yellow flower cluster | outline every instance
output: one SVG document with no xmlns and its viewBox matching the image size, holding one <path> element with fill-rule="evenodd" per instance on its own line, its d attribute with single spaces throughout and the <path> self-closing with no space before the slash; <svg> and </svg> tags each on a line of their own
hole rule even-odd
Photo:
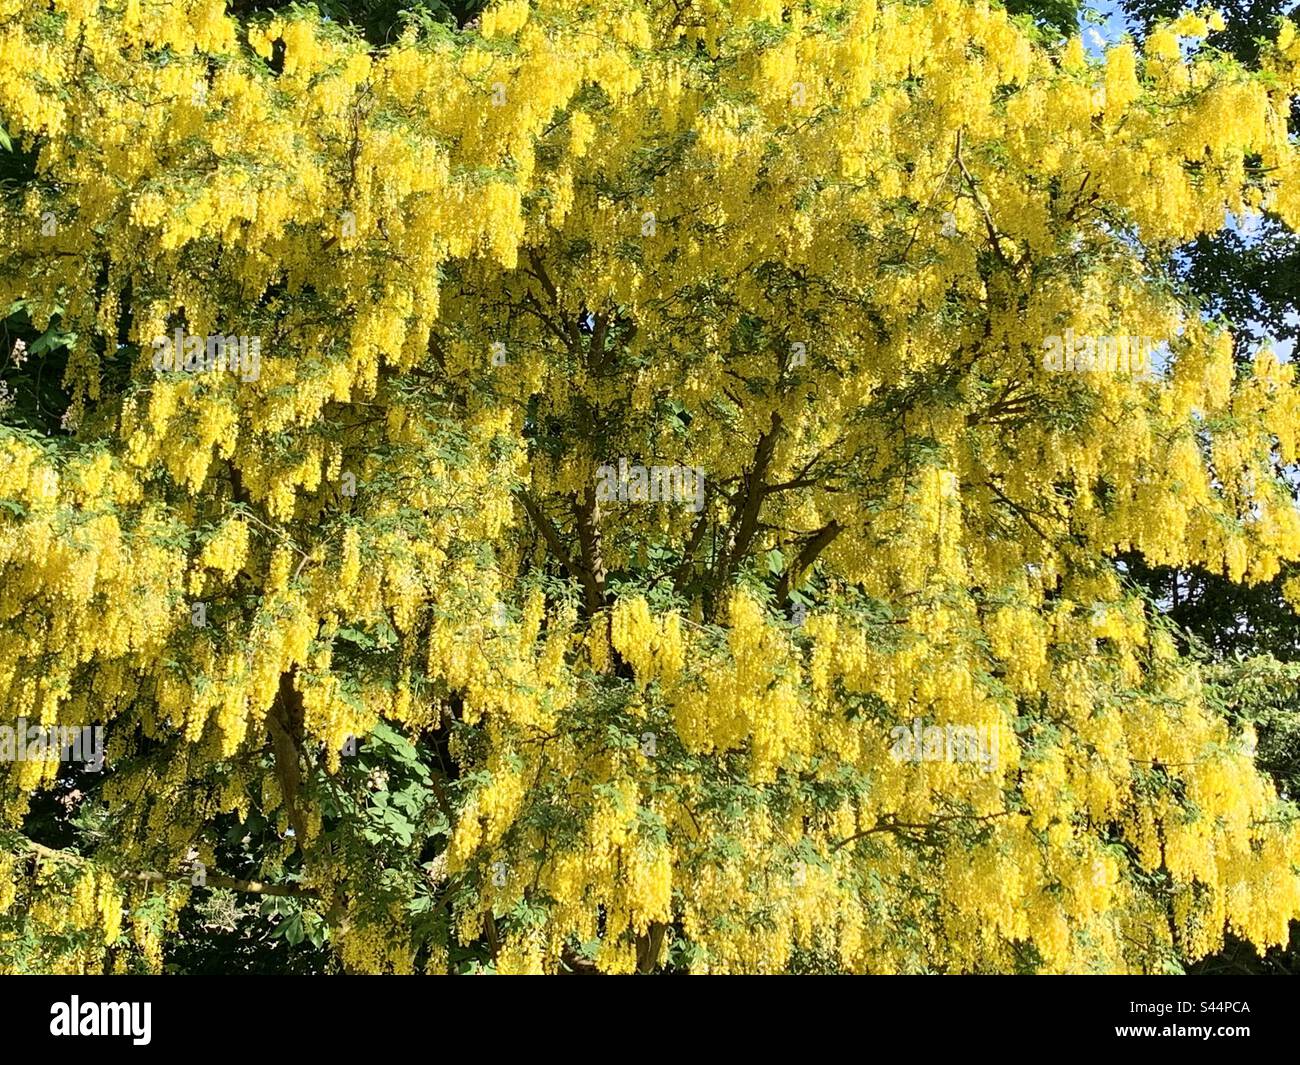
<svg viewBox="0 0 1300 1065">
<path fill-rule="evenodd" d="M 655 679 L 672 682 L 682 669 L 685 647 L 683 639 L 682 620 L 676 613 L 654 618 L 645 598 L 630 596 L 619 600 L 611 614 L 610 625 L 612 646 L 633 666 L 638 684 L 642 686 Z"/>
</svg>

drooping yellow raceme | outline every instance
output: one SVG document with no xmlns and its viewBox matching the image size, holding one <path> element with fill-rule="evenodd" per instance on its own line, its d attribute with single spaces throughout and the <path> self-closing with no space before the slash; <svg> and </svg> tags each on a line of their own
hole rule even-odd
<svg viewBox="0 0 1300 1065">
<path fill-rule="evenodd" d="M 76 332 L 64 382 L 77 429 L 56 439 L 0 427 L 0 693 L 10 714 L 45 724 L 105 723 L 112 835 L 89 862 L 37 853 L 0 856 L 0 910 L 27 907 L 30 928 L 87 930 L 75 952 L 2 963 L 67 972 L 159 963 L 186 887 L 132 876 L 213 852 L 216 818 L 264 810 L 284 834 L 267 876 L 292 866 L 320 901 L 342 964 L 366 972 L 445 968 L 451 939 L 489 942 L 498 971 L 552 971 L 584 943 L 607 972 L 672 963 L 700 972 L 781 971 L 811 952 L 851 971 L 1152 971 L 1213 952 L 1228 929 L 1261 947 L 1283 942 L 1300 909 L 1300 827 L 1208 702 L 1199 674 L 1110 561 L 1122 553 L 1260 582 L 1300 555 L 1300 517 L 1274 463 L 1295 461 L 1300 402 L 1292 368 L 1267 353 L 1236 369 L 1230 342 L 1156 283 L 1148 257 L 1260 207 L 1300 223 L 1300 169 L 1285 120 L 1300 79 L 1300 41 L 1287 21 L 1255 77 L 1222 58 L 1180 55 L 1176 38 L 1205 32 L 1196 15 L 1090 62 L 1077 40 L 1049 48 L 987 3 L 494 3 L 475 32 L 399 38 L 379 49 L 305 13 L 237 22 L 215 0 L 0 3 L 0 120 L 42 177 L 1 201 L 0 307 L 23 298 L 35 325 Z M 457 781 L 440 882 L 450 919 L 440 934 L 363 903 L 366 875 L 322 842 L 328 816 L 269 752 L 287 728 L 303 779 L 337 773 L 340 746 L 383 720 L 423 743 L 446 730 Z M 1068 337 L 1153 339 L 1152 373 L 1044 363 L 1045 344 Z M 153 361 L 177 329 L 205 353 L 255 338 L 260 361 L 195 370 Z M 58 763 L 0 764 L 5 824 L 17 827 Z M 597 469 L 625 461 L 678 495 L 596 499 Z M 811 604 L 793 623 L 773 593 L 794 588 Z M 165 900 L 163 925 L 129 919 L 152 894 Z M 653 470 L 699 471 L 699 499 Z M 359 631 L 383 644 L 367 658 L 342 648 Z"/>
</svg>

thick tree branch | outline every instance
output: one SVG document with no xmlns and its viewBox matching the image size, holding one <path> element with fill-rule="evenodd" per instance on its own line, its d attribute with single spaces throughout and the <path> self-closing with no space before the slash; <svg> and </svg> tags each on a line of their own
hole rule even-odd
<svg viewBox="0 0 1300 1065">
<path fill-rule="evenodd" d="M 587 617 L 593 617 L 605 606 L 605 569 L 603 559 L 599 503 L 596 497 L 594 483 L 588 483 L 580 502 L 575 499 L 575 509 L 582 561 L 579 567 L 579 579 L 583 586 Z"/>
<path fill-rule="evenodd" d="M 706 487 L 706 495 L 705 504 L 695 522 L 689 539 L 684 549 L 682 560 L 675 570 L 673 575 L 672 586 L 674 594 L 679 594 L 683 590 L 692 570 L 695 553 L 703 539 L 706 530 L 708 526 L 708 504 Z"/>
<path fill-rule="evenodd" d="M 306 827 L 298 802 L 301 785 L 301 771 L 299 761 L 302 730 L 305 713 L 301 694 L 293 684 L 294 669 L 281 673 L 278 693 L 267 719 L 271 737 L 275 772 L 281 791 L 287 814 L 298 846 L 303 847 L 306 841 Z"/>
<path fill-rule="evenodd" d="M 764 481 L 774 455 L 777 438 L 784 424 L 779 413 L 773 412 L 768 430 L 761 435 L 756 446 L 753 463 L 746 474 L 738 496 L 732 527 L 729 531 L 730 548 L 724 552 L 720 561 L 717 584 L 719 590 L 725 587 L 734 569 L 749 551 L 758 528 L 761 509 L 767 490 Z"/>
<path fill-rule="evenodd" d="M 802 575 L 816 560 L 824 549 L 845 529 L 837 520 L 833 520 L 816 532 L 805 544 L 794 561 L 783 573 L 777 589 L 777 603 L 783 603 L 788 599 L 791 589 L 799 580 Z"/>
<path fill-rule="evenodd" d="M 596 314 L 593 325 L 593 332 L 590 344 L 589 364 L 597 374 L 604 369 L 604 348 L 609 325 L 609 317 L 604 311 Z"/>
</svg>

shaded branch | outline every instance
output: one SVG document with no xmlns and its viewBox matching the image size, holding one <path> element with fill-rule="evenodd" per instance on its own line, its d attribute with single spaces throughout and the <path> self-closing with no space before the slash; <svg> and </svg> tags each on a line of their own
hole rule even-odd
<svg viewBox="0 0 1300 1065">
<path fill-rule="evenodd" d="M 1011 269 L 1011 263 L 1005 254 L 988 206 L 979 192 L 977 184 L 965 165 L 962 156 L 963 131 L 959 130 L 957 136 L 955 161 L 964 179 L 971 189 L 971 197 L 979 208 L 983 217 L 990 240 L 996 255 L 1005 268 Z"/>
<path fill-rule="evenodd" d="M 599 503 L 596 497 L 594 483 L 588 482 L 580 502 L 575 501 L 575 511 L 582 561 L 578 569 L 578 577 L 583 587 L 587 616 L 592 617 L 605 606 L 605 569 L 603 559 Z"/>
<path fill-rule="evenodd" d="M 783 603 L 788 599 L 791 590 L 806 570 L 814 563 L 824 549 L 837 538 L 844 528 L 835 518 L 816 532 L 804 545 L 794 562 L 785 570 L 778 585 L 776 596 L 778 603 Z"/>
<path fill-rule="evenodd" d="M 717 584 L 719 588 L 724 587 L 739 561 L 747 555 L 758 528 L 760 511 L 768 489 L 764 482 L 774 456 L 777 437 L 784 424 L 779 413 L 773 412 L 768 430 L 761 435 L 756 446 L 753 461 L 739 492 L 733 519 L 733 528 L 729 530 L 730 549 L 724 552 L 720 561 Z"/>
<path fill-rule="evenodd" d="M 520 489 L 513 493 L 524 507 L 533 523 L 541 533 L 549 549 L 554 555 L 569 576 L 578 577 L 578 571 L 569 553 L 560 537 L 558 529 L 526 490 Z"/>
<path fill-rule="evenodd" d="M 234 878 L 207 871 L 205 875 L 205 887 L 229 890 L 266 896 L 278 896 L 320 898 L 320 893 L 316 889 L 292 884 L 272 884 L 259 881 Z M 14 834 L 16 842 L 38 858 L 49 861 L 58 861 L 76 865 L 93 864 L 91 858 L 68 851 L 48 847 L 19 834 Z M 133 873 L 119 874 L 119 878 L 132 882 L 149 883 L 188 882 L 192 874 L 179 872 L 171 874 L 148 870 Z"/>
</svg>

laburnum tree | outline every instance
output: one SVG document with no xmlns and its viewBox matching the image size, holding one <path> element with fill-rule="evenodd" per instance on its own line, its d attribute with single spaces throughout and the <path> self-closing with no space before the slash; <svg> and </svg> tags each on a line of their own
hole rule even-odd
<svg viewBox="0 0 1300 1065">
<path fill-rule="evenodd" d="M 1097 60 L 1027 17 L 968 0 L 590 0 L 507 0 L 458 29 L 430 15 L 377 42 L 309 8 L 228 11 L 220 0 L 0 0 L 0 117 L 7 149 L 0 205 L 0 309 L 6 310 L 5 425 L 0 430 L 0 692 L 10 726 L 103 727 L 104 767 L 30 756 L 0 763 L 0 967 L 7 971 L 140 971 L 246 963 L 272 922 L 290 967 L 393 972 L 1178 971 L 1235 937 L 1261 949 L 1284 943 L 1300 908 L 1300 823 L 1130 565 L 1199 567 L 1243 586 L 1268 581 L 1300 553 L 1300 517 L 1284 469 L 1295 460 L 1300 399 L 1292 368 L 1267 351 L 1236 366 L 1231 335 L 1184 300 L 1164 272 L 1170 250 L 1222 227 L 1226 211 L 1300 222 L 1300 161 L 1287 122 L 1300 79 L 1300 35 L 1282 19 L 1253 71 L 1226 54 L 1179 47 L 1217 21 L 1192 13 Z M 1155 341 L 1150 373 L 1044 358 L 1054 339 L 1120 336 Z M 170 359 L 170 338 L 213 351 L 221 358 Z"/>
</svg>

